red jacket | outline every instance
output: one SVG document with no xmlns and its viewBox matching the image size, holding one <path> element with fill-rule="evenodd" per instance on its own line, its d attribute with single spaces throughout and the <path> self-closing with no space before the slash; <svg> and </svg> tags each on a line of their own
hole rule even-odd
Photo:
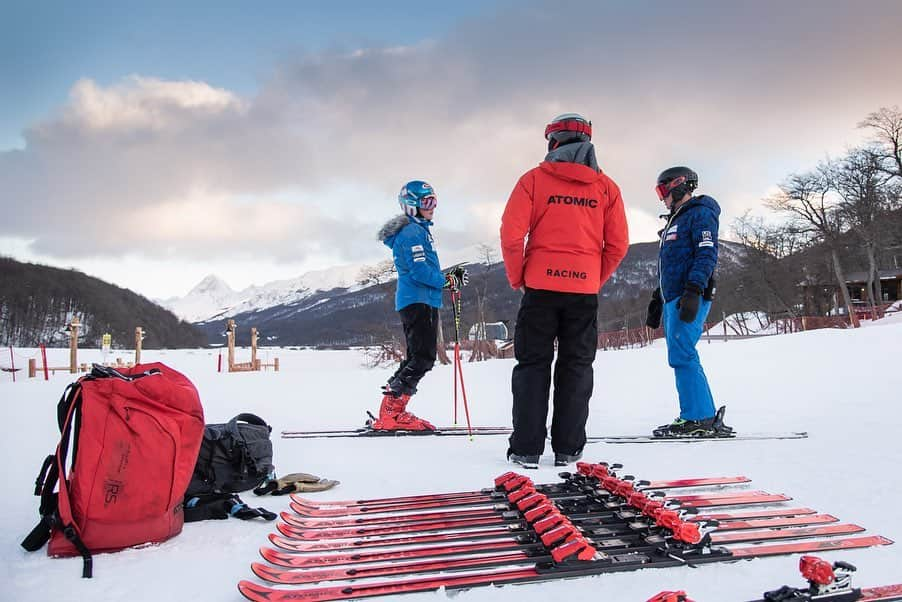
<svg viewBox="0 0 902 602">
<path fill-rule="evenodd" d="M 508 279 L 512 288 L 525 287 L 555 291 L 596 294 L 615 270 L 627 252 L 629 241 L 624 206 L 619 188 L 608 176 L 584 165 L 574 163 L 546 161 L 524 174 L 515 186 L 504 211 L 500 233 L 503 258 Z"/>
</svg>

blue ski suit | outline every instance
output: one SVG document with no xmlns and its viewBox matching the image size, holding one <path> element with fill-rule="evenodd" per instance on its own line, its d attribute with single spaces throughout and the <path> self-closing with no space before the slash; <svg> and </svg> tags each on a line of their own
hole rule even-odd
<svg viewBox="0 0 902 602">
<path fill-rule="evenodd" d="M 433 245 L 433 238 L 429 230 L 433 222 L 419 218 L 400 215 L 385 224 L 379 233 L 379 239 L 393 251 L 393 258 L 398 274 L 395 308 L 397 312 L 413 303 L 421 303 L 437 308 L 442 308 L 442 294 L 445 278 L 440 268 L 439 260 Z"/>
<path fill-rule="evenodd" d="M 692 198 L 678 208 L 668 219 L 667 225 L 661 232 L 658 266 L 661 292 L 664 303 L 662 320 L 668 352 L 668 363 L 674 370 L 680 405 L 680 418 L 696 421 L 713 417 L 715 413 L 714 401 L 696 349 L 711 305 L 710 301 L 702 299 L 695 320 L 690 323 L 680 321 L 678 303 L 687 284 L 692 284 L 700 290 L 706 289 L 716 267 L 718 251 L 718 232 L 720 208 L 713 198 L 703 195 Z"/>
</svg>

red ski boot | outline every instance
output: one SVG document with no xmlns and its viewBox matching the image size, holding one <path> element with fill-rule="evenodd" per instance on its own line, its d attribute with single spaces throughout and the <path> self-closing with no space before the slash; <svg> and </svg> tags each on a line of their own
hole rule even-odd
<svg viewBox="0 0 902 602">
<path fill-rule="evenodd" d="M 405 411 L 406 407 L 410 400 L 410 396 L 406 394 L 396 396 L 388 391 L 383 397 L 381 404 L 378 418 L 371 423 L 372 428 L 376 430 L 400 430 L 431 431 L 436 429 L 431 423 Z"/>
</svg>

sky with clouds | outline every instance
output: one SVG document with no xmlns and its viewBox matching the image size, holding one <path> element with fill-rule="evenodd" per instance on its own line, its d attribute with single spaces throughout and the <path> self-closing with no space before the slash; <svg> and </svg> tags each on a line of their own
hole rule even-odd
<svg viewBox="0 0 902 602">
<path fill-rule="evenodd" d="M 845 1 L 809 0 L 739 3 L 698 0 L 682 2 L 459 2 L 441 11 L 421 2 L 346 3 L 266 2 L 145 3 L 21 3 L 0 17 L 0 254 L 81 270 L 156 299 L 183 294 L 209 272 L 218 274 L 236 289 L 339 264 L 380 261 L 390 255 L 375 239 L 376 229 L 397 211 L 396 192 L 407 179 L 427 179 L 440 197 L 435 230 L 440 255 L 481 243 L 496 244 L 500 215 L 515 180 L 545 156 L 544 125 L 557 113 L 576 111 L 592 119 L 599 164 L 623 188 L 633 242 L 653 240 L 661 208 L 652 189 L 657 172 L 674 164 L 688 164 L 700 173 L 700 189 L 721 202 L 723 230 L 747 209 L 754 209 L 789 172 L 804 170 L 864 138 L 856 123 L 878 107 L 902 104 L 902 80 L 894 69 L 902 52 L 902 4 L 896 0 Z"/>
</svg>

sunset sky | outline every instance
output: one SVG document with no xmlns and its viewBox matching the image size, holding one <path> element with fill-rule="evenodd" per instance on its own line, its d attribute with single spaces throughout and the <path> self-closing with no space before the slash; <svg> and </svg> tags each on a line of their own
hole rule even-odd
<svg viewBox="0 0 902 602">
<path fill-rule="evenodd" d="M 517 178 L 545 157 L 544 127 L 555 114 L 577 111 L 592 120 L 599 164 L 623 189 L 633 242 L 653 241 L 662 208 L 653 191 L 656 173 L 674 164 L 688 164 L 700 174 L 700 191 L 717 198 L 723 209 L 721 235 L 729 239 L 729 224 L 749 208 L 763 214 L 761 202 L 782 179 L 865 139 L 857 123 L 880 106 L 902 105 L 902 3 L 897 0 L 700 1 L 413 2 L 206 1 L 204 2 L 4 2 L 0 11 L 0 255 L 77 269 L 156 299 L 183 294 L 207 274 L 215 273 L 237 289 L 336 265 L 386 260 L 390 254 L 374 237 L 380 225 L 397 212 L 397 190 L 409 179 L 426 179 L 438 193 L 435 231 L 439 256 L 480 243 L 497 244 L 501 211 Z"/>
</svg>

